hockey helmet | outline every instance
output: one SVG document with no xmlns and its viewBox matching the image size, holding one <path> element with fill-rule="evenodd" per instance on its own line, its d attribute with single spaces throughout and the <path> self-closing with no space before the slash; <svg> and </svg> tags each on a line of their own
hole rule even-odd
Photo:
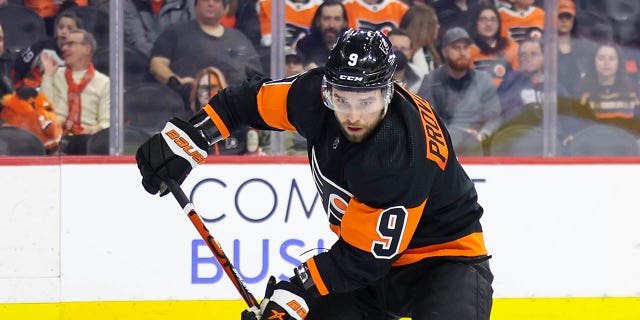
<svg viewBox="0 0 640 320">
<path fill-rule="evenodd" d="M 325 68 L 322 87 L 323 98 L 326 106 L 333 110 L 334 106 L 330 97 L 332 88 L 338 88 L 342 90 L 349 90 L 362 91 L 382 88 L 385 101 L 385 110 L 393 93 L 392 77 L 395 71 L 397 62 L 396 56 L 391 47 L 391 42 L 381 31 L 348 29 L 340 37 L 329 55 Z"/>
</svg>

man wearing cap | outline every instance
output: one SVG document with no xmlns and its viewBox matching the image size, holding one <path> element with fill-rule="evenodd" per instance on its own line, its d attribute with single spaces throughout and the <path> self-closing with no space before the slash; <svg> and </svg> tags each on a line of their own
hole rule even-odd
<svg viewBox="0 0 640 320">
<path fill-rule="evenodd" d="M 470 37 L 466 31 L 458 26 L 447 30 L 442 39 L 442 55 L 447 62 L 425 77 L 418 92 L 419 95 L 431 102 L 447 125 L 457 155 L 483 155 L 483 142 L 499 127 L 501 122 L 500 118 L 501 106 L 491 76 L 486 72 L 470 68 Z"/>
</svg>

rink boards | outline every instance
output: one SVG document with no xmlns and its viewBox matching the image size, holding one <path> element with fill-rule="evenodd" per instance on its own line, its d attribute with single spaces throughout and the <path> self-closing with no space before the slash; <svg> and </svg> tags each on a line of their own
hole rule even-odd
<svg viewBox="0 0 640 320">
<path fill-rule="evenodd" d="M 243 304 L 178 206 L 173 198 L 147 195 L 139 184 L 139 175 L 131 157 L 44 159 L 28 165 L 18 159 L 0 161 L 1 191 L 0 214 L 0 319 L 182 319 L 186 316 L 201 316 L 213 319 L 237 319 Z M 640 173 L 640 159 L 551 159 L 465 159 L 465 168 L 476 185 L 485 214 L 482 220 L 494 274 L 495 303 L 492 319 L 640 319 L 640 211 L 636 200 Z M 325 216 L 307 165 L 301 160 L 290 158 L 230 158 L 213 161 L 192 173 L 183 186 L 210 229 L 256 296 L 261 298 L 268 275 L 286 277 L 295 265 L 320 249 L 330 247 L 335 238 L 328 228 Z"/>
</svg>

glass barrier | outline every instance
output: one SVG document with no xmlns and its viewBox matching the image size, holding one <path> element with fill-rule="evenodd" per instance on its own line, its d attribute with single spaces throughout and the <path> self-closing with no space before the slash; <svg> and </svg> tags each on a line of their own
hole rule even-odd
<svg viewBox="0 0 640 320">
<path fill-rule="evenodd" d="M 428 100 L 443 118 L 459 156 L 611 156 L 639 154 L 640 116 L 638 95 L 640 52 L 640 1 L 554 0 L 536 1 L 531 6 L 512 1 L 471 1 L 459 8 L 459 2 L 446 0 L 389 0 L 383 13 L 373 14 L 367 6 L 333 0 L 322 1 L 216 0 L 186 0 L 187 5 L 171 7 L 175 1 L 165 1 L 164 7 L 158 9 L 147 2 L 125 1 L 76 1 L 81 5 L 62 9 L 54 15 L 15 2 L 0 8 L 5 52 L 0 60 L 2 82 L 4 127 L 16 123 L 11 114 L 12 102 L 19 105 L 44 94 L 56 111 L 42 106 L 32 125 L 22 125 L 24 140 L 40 139 L 47 154 L 133 154 L 140 143 L 159 130 L 173 116 L 188 118 L 221 88 L 238 84 L 256 72 L 277 79 L 322 66 L 340 31 L 349 26 L 380 29 L 388 35 L 399 58 L 395 81 Z M 246 127 L 233 132 L 232 137 L 208 151 L 213 155 L 306 155 L 305 139 L 296 133 L 269 133 Z M 95 70 L 87 89 L 82 86 L 88 68 L 82 63 L 87 47 Z M 199 24 L 195 12 L 208 8 L 216 9 Z M 29 152 L 13 150 L 2 141 L 0 153 Z M 79 28 L 89 31 L 92 40 L 72 30 Z M 79 71 L 65 73 L 62 64 Z M 26 92 L 25 87 L 40 88 L 34 92 Z M 25 30 L 40 30 L 28 37 Z M 67 77 L 74 78 L 74 85 L 69 86 Z M 17 138 L 16 132 L 1 134 Z M 105 87 L 105 76 L 112 82 Z"/>
</svg>

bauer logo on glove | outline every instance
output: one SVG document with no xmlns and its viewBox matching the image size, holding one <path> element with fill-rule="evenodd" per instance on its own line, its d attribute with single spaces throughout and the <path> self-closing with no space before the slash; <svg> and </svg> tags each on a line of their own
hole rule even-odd
<svg viewBox="0 0 640 320">
<path fill-rule="evenodd" d="M 189 138 L 186 134 L 172 123 L 170 121 L 163 130 L 163 137 L 174 153 L 181 156 L 191 163 L 193 167 L 204 162 L 207 156 L 207 152 L 201 149 L 194 143 Z M 182 156 L 182 152 L 188 156 Z"/>
</svg>

